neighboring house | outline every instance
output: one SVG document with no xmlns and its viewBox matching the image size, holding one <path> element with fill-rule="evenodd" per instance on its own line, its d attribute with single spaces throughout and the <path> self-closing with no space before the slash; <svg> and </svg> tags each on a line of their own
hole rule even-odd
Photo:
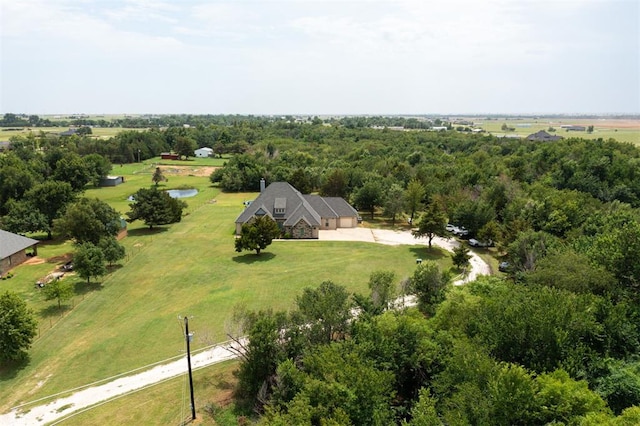
<svg viewBox="0 0 640 426">
<path fill-rule="evenodd" d="M 179 160 L 180 158 L 179 154 L 169 153 L 168 153 L 164 152 L 166 153 L 161 153 L 161 159 Z"/>
<path fill-rule="evenodd" d="M 194 153 L 196 157 L 212 157 L 213 155 L 213 149 L 208 147 L 204 147 L 195 150 Z"/>
<path fill-rule="evenodd" d="M 527 141 L 556 141 L 564 138 L 556 135 L 552 135 L 548 133 L 544 130 L 539 131 L 526 137 Z"/>
<path fill-rule="evenodd" d="M 0 229 L 0 276 L 4 275 L 6 272 L 28 259 L 27 250 L 32 249 L 31 255 L 37 255 L 37 245 L 39 241 L 16 234 L 11 233 Z"/>
<path fill-rule="evenodd" d="M 121 184 L 125 181 L 123 176 L 107 176 L 103 178 L 102 178 L 100 182 L 100 186 L 103 187 L 117 186 L 117 185 Z"/>
<path fill-rule="evenodd" d="M 287 182 L 275 182 L 263 189 L 264 185 L 261 181 L 261 194 L 249 204 L 236 220 L 236 234 L 240 234 L 243 224 L 251 222 L 254 217 L 267 215 L 278 223 L 284 235 L 295 239 L 308 238 L 318 238 L 319 230 L 334 230 L 338 228 L 352 228 L 358 225 L 358 212 L 341 197 L 322 197 L 318 195 L 304 195 L 297 190 Z"/>
<path fill-rule="evenodd" d="M 72 136 L 76 134 L 77 134 L 78 130 L 74 128 L 71 128 L 66 131 L 62 132 L 59 133 L 59 136 Z"/>
<path fill-rule="evenodd" d="M 573 125 L 562 125 L 561 128 L 567 131 L 586 131 L 586 127 L 585 126 Z"/>
</svg>

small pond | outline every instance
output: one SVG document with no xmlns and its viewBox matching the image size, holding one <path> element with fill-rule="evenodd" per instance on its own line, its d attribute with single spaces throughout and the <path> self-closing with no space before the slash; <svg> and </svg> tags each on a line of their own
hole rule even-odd
<svg viewBox="0 0 640 426">
<path fill-rule="evenodd" d="M 193 188 L 191 189 L 179 189 L 167 190 L 166 192 L 173 198 L 188 198 L 197 195 L 198 191 L 198 190 Z"/>
</svg>

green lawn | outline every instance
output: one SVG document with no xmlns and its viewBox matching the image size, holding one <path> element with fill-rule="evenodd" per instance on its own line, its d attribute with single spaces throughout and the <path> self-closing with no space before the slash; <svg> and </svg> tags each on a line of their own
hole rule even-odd
<svg viewBox="0 0 640 426">
<path fill-rule="evenodd" d="M 0 140 L 7 140 L 13 136 L 27 136 L 31 133 L 37 136 L 40 132 L 49 133 L 58 133 L 66 131 L 70 127 L 34 127 L 30 128 L 23 128 L 19 130 L 4 130 L 0 131 Z M 106 127 L 104 128 L 96 127 L 92 129 L 92 134 L 89 136 L 96 138 L 109 138 L 115 136 L 119 133 L 126 130 L 141 131 L 146 131 L 146 128 L 126 128 L 112 127 L 114 128 Z"/>
<path fill-rule="evenodd" d="M 109 425 L 132 424 L 148 424 L 152 418 L 154 424 L 179 424 L 183 420 L 191 418 L 188 382 L 185 375 L 108 402 L 65 420 L 64 425 L 80 425 L 105 424 Z M 234 361 L 230 361 L 212 366 L 193 372 L 194 390 L 194 397 L 196 409 L 197 424 L 208 425 L 223 425 L 236 426 L 238 422 L 233 411 L 233 405 L 227 405 L 231 402 L 232 390 L 236 380 L 233 376 L 233 370 L 237 368 L 238 363 Z M 216 413 L 214 421 L 206 409 L 208 405 L 226 408 Z"/>
<path fill-rule="evenodd" d="M 276 241 L 259 257 L 251 253 L 236 253 L 233 249 L 233 222 L 242 209 L 242 200 L 255 198 L 255 194 L 223 194 L 210 186 L 207 177 L 182 176 L 170 179 L 166 187 L 188 185 L 202 190 L 197 196 L 186 200 L 189 206 L 182 222 L 150 232 L 140 223 L 130 224 L 128 237 L 123 240 L 128 253 L 122 267 L 116 268 L 98 284 L 87 285 L 73 275 L 64 278 L 73 281 L 78 294 L 71 303 L 72 307 L 61 318 L 53 301 L 45 302 L 33 285 L 35 277 L 44 273 L 55 264 L 23 265 L 14 270 L 16 277 L 0 282 L 3 287 L 20 292 L 38 314 L 41 326 L 40 336 L 33 345 L 30 362 L 21 369 L 0 371 L 0 398 L 3 411 L 18 404 L 82 385 L 174 356 L 182 350 L 182 336 L 178 315 L 193 315 L 191 323 L 196 336 L 194 349 L 226 339 L 225 324 L 235 306 L 241 304 L 251 309 L 286 309 L 291 307 L 295 298 L 305 286 L 316 286 L 325 280 L 331 280 L 357 292 L 367 292 L 367 280 L 372 271 L 382 269 L 395 271 L 399 279 L 412 274 L 416 257 L 437 259 L 445 269 L 451 266 L 449 254 L 437 249 L 429 252 L 422 246 L 386 246 L 370 243 L 303 241 Z M 149 184 L 151 174 L 127 165 L 131 168 L 124 184 L 117 187 L 89 190 L 86 195 L 106 200 L 122 213 L 127 210 L 126 196 Z M 73 249 L 69 244 L 41 248 L 41 255 L 60 255 Z"/>
<path fill-rule="evenodd" d="M 567 138 L 574 137 L 589 139 L 596 139 L 601 138 L 606 141 L 611 138 L 621 142 L 629 142 L 640 146 L 640 122 L 637 122 L 634 128 L 618 127 L 620 128 L 610 127 L 612 123 L 608 121 L 605 127 L 599 119 L 562 119 L 552 118 L 526 119 L 516 120 L 511 118 L 502 120 L 473 120 L 479 123 L 477 126 L 483 129 L 498 137 L 506 135 L 517 135 L 521 137 L 525 137 L 540 130 L 547 131 L 550 126 L 557 130 L 549 133 Z M 594 133 L 569 131 L 569 132 L 559 126 L 568 124 L 581 125 L 588 127 L 590 124 L 594 126 Z M 515 129 L 506 132 L 500 128 L 504 124 Z"/>
</svg>

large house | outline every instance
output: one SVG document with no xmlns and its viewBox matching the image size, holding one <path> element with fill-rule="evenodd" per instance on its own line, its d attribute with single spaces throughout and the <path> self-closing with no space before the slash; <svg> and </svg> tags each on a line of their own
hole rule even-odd
<svg viewBox="0 0 640 426">
<path fill-rule="evenodd" d="M 2 230 L 0 230 L 0 277 L 11 269 L 27 260 L 27 249 L 31 249 L 33 251 L 29 254 L 37 255 L 37 245 L 39 241 Z"/>
<path fill-rule="evenodd" d="M 236 220 L 236 234 L 240 234 L 243 224 L 251 222 L 254 217 L 266 215 L 276 221 L 280 227 L 284 236 L 297 239 L 308 238 L 318 238 L 319 230 L 334 230 L 338 228 L 352 228 L 357 226 L 359 216 L 356 210 L 346 201 L 340 197 L 322 197 L 318 195 L 302 194 L 287 182 L 274 182 L 265 188 L 261 180 L 261 194 L 245 208 Z"/>
<path fill-rule="evenodd" d="M 537 132 L 530 135 L 525 138 L 529 141 L 555 141 L 563 139 L 563 137 L 562 136 L 552 135 L 548 133 L 544 130 L 541 130 Z"/>
</svg>

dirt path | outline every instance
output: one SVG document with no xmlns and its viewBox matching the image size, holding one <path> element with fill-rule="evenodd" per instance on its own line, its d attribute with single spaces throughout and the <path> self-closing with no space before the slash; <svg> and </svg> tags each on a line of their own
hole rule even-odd
<svg viewBox="0 0 640 426">
<path fill-rule="evenodd" d="M 186 373 L 188 365 L 184 356 L 179 359 L 166 363 L 157 363 L 154 367 L 137 369 L 143 371 L 106 381 L 109 379 L 72 390 L 70 395 L 59 398 L 55 395 L 35 402 L 14 408 L 8 413 L 0 415 L 0 425 L 42 425 L 55 422 L 65 418 L 75 412 L 79 412 L 97 404 L 181 375 Z M 319 240 L 378 242 L 379 244 L 396 245 L 406 244 L 411 245 L 429 245 L 426 238 L 415 239 L 409 231 L 398 231 L 362 228 L 346 228 L 333 231 L 321 231 Z M 192 367 L 195 369 L 204 367 L 227 360 L 235 358 L 237 351 L 231 343 L 225 343 L 207 349 L 192 356 Z M 490 275 L 490 267 L 478 256 L 472 252 L 471 270 L 467 277 L 454 281 L 455 286 L 474 280 L 478 275 Z M 450 251 L 459 244 L 456 240 L 436 237 L 432 243 Z M 405 305 L 412 304 L 408 296 Z M 47 400 L 51 401 L 40 405 L 35 404 Z"/>
</svg>

